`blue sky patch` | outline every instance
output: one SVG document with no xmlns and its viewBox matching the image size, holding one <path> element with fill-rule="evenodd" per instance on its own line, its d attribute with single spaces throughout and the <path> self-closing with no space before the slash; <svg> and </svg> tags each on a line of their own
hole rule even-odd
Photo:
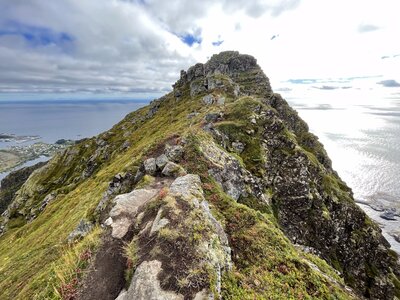
<svg viewBox="0 0 400 300">
<path fill-rule="evenodd" d="M 181 40 L 186 44 L 191 47 L 193 44 L 198 43 L 200 44 L 202 41 L 201 37 L 197 37 L 194 35 L 190 34 L 186 34 L 186 35 L 180 37 Z"/>
<path fill-rule="evenodd" d="M 31 46 L 35 47 L 46 46 L 51 44 L 60 45 L 64 45 L 73 42 L 73 37 L 65 32 L 57 32 L 49 28 L 45 27 L 33 26 L 14 21 L 9 21 L 4 26 L 0 27 L 0 36 L 13 35 L 20 36 L 24 38 L 27 43 Z"/>
<path fill-rule="evenodd" d="M 218 40 L 220 41 L 212 42 L 213 47 L 214 46 L 219 46 L 225 41 L 223 40 Z"/>
</svg>

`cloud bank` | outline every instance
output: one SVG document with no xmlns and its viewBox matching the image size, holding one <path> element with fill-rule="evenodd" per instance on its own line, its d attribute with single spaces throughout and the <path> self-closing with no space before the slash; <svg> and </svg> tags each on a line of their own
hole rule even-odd
<svg viewBox="0 0 400 300">
<path fill-rule="evenodd" d="M 285 88 L 291 89 L 302 84 L 324 84 L 328 87 L 349 77 L 367 77 L 380 75 L 400 81 L 396 74 L 399 68 L 400 59 L 380 59 L 389 53 L 397 53 L 400 46 L 394 37 L 400 33 L 392 24 L 397 24 L 398 17 L 393 8 L 397 2 L 393 0 L 384 0 L 378 6 L 358 0 L 350 3 L 344 0 L 328 1 L 322 4 L 311 0 L 206 0 L 200 1 L 178 0 L 66 0 L 62 1 L 44 0 L 20 0 L 0 1 L 0 100 L 19 93 L 46 94 L 115 95 L 129 95 L 133 97 L 156 96 L 164 94 L 179 77 L 179 71 L 199 61 L 204 61 L 213 54 L 225 50 L 235 50 L 255 56 L 276 89 Z M 363 16 L 355 13 L 360 9 L 360 4 L 367 13 Z M 340 13 L 341 22 L 335 22 Z M 289 80 L 287 78 L 313 78 Z"/>
</svg>

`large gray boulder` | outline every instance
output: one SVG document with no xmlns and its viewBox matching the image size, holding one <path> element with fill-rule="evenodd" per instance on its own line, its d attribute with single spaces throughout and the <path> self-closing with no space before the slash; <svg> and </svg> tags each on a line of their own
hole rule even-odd
<svg viewBox="0 0 400 300">
<path fill-rule="evenodd" d="M 140 207 L 154 198 L 158 195 L 160 189 L 152 188 L 147 189 L 138 189 L 126 194 L 119 195 L 114 199 L 115 205 L 111 210 L 109 214 L 110 217 L 106 220 L 105 224 L 112 227 L 112 237 L 120 239 L 124 237 L 128 231 L 129 228 L 134 221 L 134 217 L 137 213 L 139 208 Z"/>
<path fill-rule="evenodd" d="M 161 262 L 156 260 L 151 261 L 145 261 L 139 265 L 136 269 L 130 286 L 127 292 L 124 296 L 118 299 L 123 300 L 183 300 L 184 296 L 176 293 L 172 291 L 166 291 L 161 289 L 160 282 L 157 277 L 162 270 L 161 266 L 162 266 Z"/>
</svg>

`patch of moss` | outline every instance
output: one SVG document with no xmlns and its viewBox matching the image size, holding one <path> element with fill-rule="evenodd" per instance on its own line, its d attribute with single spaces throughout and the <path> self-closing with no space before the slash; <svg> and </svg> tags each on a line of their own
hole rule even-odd
<svg viewBox="0 0 400 300">
<path fill-rule="evenodd" d="M 277 226 L 265 215 L 241 204 L 233 202 L 215 185 L 216 196 L 209 196 L 209 201 L 213 203 L 224 217 L 226 229 L 232 249 L 232 257 L 235 267 L 232 271 L 224 276 L 222 285 L 223 299 L 306 299 L 310 298 L 321 299 L 327 299 L 332 296 L 338 299 L 350 299 L 346 292 L 342 290 L 340 286 L 330 281 L 324 276 L 310 268 L 308 264 L 303 261 L 301 257 Z M 335 273 L 331 267 L 318 261 L 323 273 L 327 271 L 331 274 Z M 317 262 L 317 257 L 312 259 Z"/>
<path fill-rule="evenodd" d="M 400 281 L 393 273 L 391 276 L 391 279 L 395 287 L 395 296 L 400 299 Z"/>
<path fill-rule="evenodd" d="M 152 176 L 145 174 L 147 175 L 144 175 L 142 179 L 137 183 L 135 188 L 140 189 L 147 186 L 151 184 L 155 181 L 155 178 Z"/>
<path fill-rule="evenodd" d="M 137 240 L 138 239 L 134 238 L 132 240 L 124 245 L 124 254 L 127 259 L 127 266 L 125 272 L 125 279 L 126 283 L 130 284 L 132 278 L 137 265 L 138 257 L 138 253 Z"/>
<path fill-rule="evenodd" d="M 19 217 L 13 218 L 8 222 L 8 229 L 12 229 L 19 228 L 26 224 L 26 219 L 22 216 L 17 216 Z"/>
<path fill-rule="evenodd" d="M 327 173 L 323 175 L 322 183 L 322 187 L 323 191 L 329 195 L 330 195 L 337 201 L 342 201 L 353 202 L 353 201 L 351 197 L 351 191 L 343 181 L 333 174 L 329 174 Z"/>
</svg>

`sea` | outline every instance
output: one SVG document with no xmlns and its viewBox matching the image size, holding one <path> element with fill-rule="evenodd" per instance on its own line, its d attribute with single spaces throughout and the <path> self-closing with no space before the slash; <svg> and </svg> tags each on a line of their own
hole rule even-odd
<svg viewBox="0 0 400 300">
<path fill-rule="evenodd" d="M 349 90 L 329 91 L 317 91 L 309 91 L 281 94 L 308 124 L 311 132 L 317 135 L 327 151 L 339 176 L 352 188 L 356 200 L 361 208 L 381 226 L 384 235 L 396 252 L 400 253 L 400 244 L 391 236 L 400 231 L 400 190 L 399 186 L 400 170 L 400 97 L 383 97 L 379 94 L 356 92 L 352 94 Z M 80 139 L 96 135 L 110 128 L 127 114 L 147 104 L 147 100 L 139 101 L 122 100 L 80 101 L 48 101 L 0 102 L 0 133 L 23 135 L 39 135 L 42 142 L 53 143 L 59 139 Z M 387 220 L 381 217 L 385 211 L 393 212 L 395 220 Z M 8 147 L 14 143 L 0 143 L 0 149 Z M 1 173 L 0 180 L 7 174 Z M 36 162 L 48 158 L 38 158 Z M 29 161 L 26 165 L 34 163 Z"/>
<path fill-rule="evenodd" d="M 38 142 L 53 143 L 60 139 L 66 139 L 77 140 L 94 136 L 109 129 L 114 125 L 125 117 L 129 113 L 149 103 L 149 100 L 127 100 L 72 100 L 18 101 L 0 101 L 0 133 L 9 134 L 14 134 L 18 136 L 40 136 L 35 140 L 31 140 L 23 143 L 17 142 L 0 142 L 0 149 L 5 149 L 14 146 L 23 146 Z M 39 157 L 33 161 L 29 161 L 17 168 L 33 165 L 38 162 L 47 160 L 47 157 Z M 9 172 L 0 173 L 0 180 L 4 178 Z"/>
</svg>

